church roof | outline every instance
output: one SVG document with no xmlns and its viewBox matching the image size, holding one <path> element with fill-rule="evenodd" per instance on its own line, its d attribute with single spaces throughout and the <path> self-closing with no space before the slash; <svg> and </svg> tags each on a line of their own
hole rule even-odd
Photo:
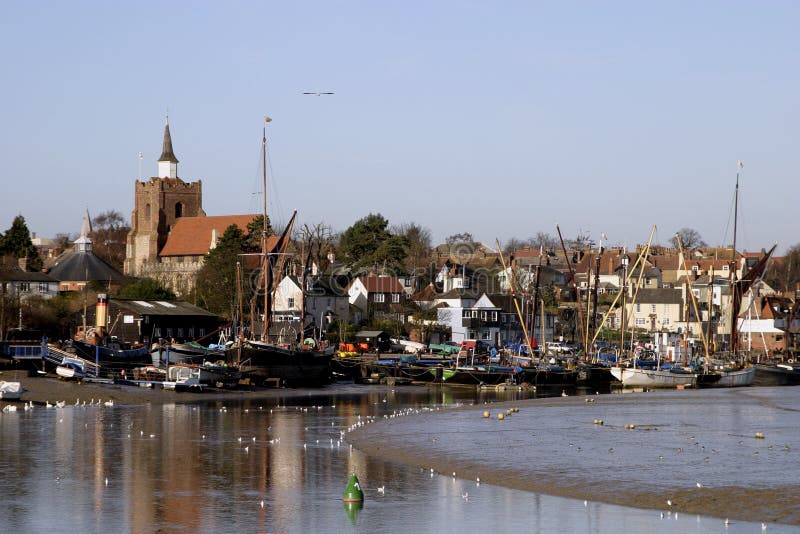
<svg viewBox="0 0 800 534">
<path fill-rule="evenodd" d="M 124 278 L 122 274 L 90 251 L 79 251 L 73 250 L 64 253 L 57 259 L 55 264 L 51 269 L 48 274 L 59 281 L 66 282 L 109 281 L 120 281 Z"/>
<path fill-rule="evenodd" d="M 178 160 L 174 154 L 172 144 L 168 120 L 168 116 L 166 120 L 165 129 L 163 143 L 162 153 L 158 161 L 168 161 L 174 163 L 178 163 Z"/>
<path fill-rule="evenodd" d="M 234 224 L 246 233 L 248 224 L 254 220 L 259 215 L 249 214 L 247 215 L 213 216 L 201 217 L 181 217 L 176 221 L 159 256 L 199 256 L 207 254 L 212 247 L 212 238 L 220 239 L 228 227 Z"/>
</svg>

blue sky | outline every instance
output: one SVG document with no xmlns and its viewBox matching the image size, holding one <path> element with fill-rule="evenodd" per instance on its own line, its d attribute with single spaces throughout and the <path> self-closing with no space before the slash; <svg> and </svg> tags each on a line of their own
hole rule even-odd
<svg viewBox="0 0 800 534">
<path fill-rule="evenodd" d="M 465 231 L 486 243 L 561 229 L 566 236 L 607 233 L 611 244 L 643 244 L 655 224 L 657 242 L 666 243 L 679 227 L 695 228 L 710 245 L 731 243 L 736 162 L 742 159 L 738 244 L 749 251 L 779 243 L 779 251 L 800 242 L 796 222 L 798 125 L 800 121 L 800 39 L 797 34 L 800 6 L 797 2 L 520 2 L 452 1 L 142 2 L 4 2 L 0 8 L 0 49 L 4 75 L 0 90 L 2 105 L 0 231 L 10 227 L 14 215 L 23 214 L 31 230 L 42 236 L 79 231 L 85 208 L 94 214 L 114 208 L 130 218 L 141 150 L 143 178 L 155 175 L 167 109 L 181 178 L 203 181 L 205 211 L 210 215 L 260 212 L 259 150 L 263 116 L 269 115 L 270 217 L 279 224 L 296 208 L 303 223 L 325 222 L 340 232 L 370 212 L 383 214 L 392 224 L 414 222 L 430 229 L 436 242 Z M 334 91 L 334 96 L 304 96 L 303 91 Z"/>
</svg>

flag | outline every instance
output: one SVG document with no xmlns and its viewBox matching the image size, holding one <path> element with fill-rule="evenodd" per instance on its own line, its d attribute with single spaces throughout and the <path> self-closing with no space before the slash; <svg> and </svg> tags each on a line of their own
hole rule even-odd
<svg viewBox="0 0 800 534">
<path fill-rule="evenodd" d="M 269 123 L 273 120 L 270 117 L 266 117 L 265 115 L 265 123 Z"/>
<path fill-rule="evenodd" d="M 737 163 L 739 169 L 742 169 L 743 167 L 743 163 L 740 159 Z"/>
<path fill-rule="evenodd" d="M 606 233 L 605 232 L 601 232 L 601 236 L 600 234 L 601 240 L 602 240 L 608 241 L 608 237 Z"/>
</svg>

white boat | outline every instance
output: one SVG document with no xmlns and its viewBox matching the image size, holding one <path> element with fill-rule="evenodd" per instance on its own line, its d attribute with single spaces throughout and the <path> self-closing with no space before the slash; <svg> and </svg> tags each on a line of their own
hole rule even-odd
<svg viewBox="0 0 800 534">
<path fill-rule="evenodd" d="M 12 382 L 0 381 L 0 400 L 20 400 L 22 392 L 21 382 Z"/>
<path fill-rule="evenodd" d="M 84 362 L 81 360 L 76 358 L 64 357 L 61 364 L 56 367 L 55 372 L 58 377 L 67 380 L 79 380 L 85 377 L 85 369 Z"/>
<path fill-rule="evenodd" d="M 755 377 L 755 367 L 751 366 L 740 369 L 732 370 L 725 370 L 721 371 L 721 378 L 715 385 L 719 387 L 739 387 L 752 385 Z"/>
<path fill-rule="evenodd" d="M 168 382 L 165 382 L 164 388 L 173 389 L 177 391 L 202 390 L 203 385 L 200 379 L 202 371 L 201 368 L 184 366 L 174 366 L 169 368 L 168 373 Z"/>
<path fill-rule="evenodd" d="M 623 387 L 673 388 L 678 386 L 693 387 L 697 384 L 697 374 L 692 372 L 686 371 L 634 368 L 614 367 L 611 370 L 611 374 L 622 383 Z"/>
</svg>

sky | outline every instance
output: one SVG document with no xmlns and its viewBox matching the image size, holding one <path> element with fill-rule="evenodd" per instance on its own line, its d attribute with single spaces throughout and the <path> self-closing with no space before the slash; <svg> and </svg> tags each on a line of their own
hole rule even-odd
<svg viewBox="0 0 800 534">
<path fill-rule="evenodd" d="M 730 245 L 733 238 L 734 192 L 740 160 L 737 247 L 751 252 L 777 244 L 779 253 L 800 242 L 796 221 L 798 171 L 792 159 L 797 150 L 800 119 L 800 3 L 792 1 L 559 2 L 513 1 L 264 1 L 10 2 L 0 3 L 0 56 L 2 60 L 0 152 L 0 232 L 21 213 L 31 231 L 42 237 L 79 232 L 83 214 L 116 210 L 130 220 L 136 180 L 155 176 L 167 112 L 181 179 L 203 181 L 203 209 L 210 216 L 261 212 L 260 146 L 264 116 L 273 118 L 268 127 L 268 210 L 273 224 L 285 223 L 295 208 L 301 224 L 326 224 L 341 232 L 369 213 L 380 213 L 394 226 L 413 222 L 430 230 L 435 244 L 463 231 L 488 244 L 561 230 L 566 240 L 582 232 L 613 246 L 645 243 L 655 224 L 654 244 L 666 244 L 679 228 L 694 228 L 709 245 Z M 302 95 L 306 91 L 334 92 L 330 95 Z"/>
</svg>

